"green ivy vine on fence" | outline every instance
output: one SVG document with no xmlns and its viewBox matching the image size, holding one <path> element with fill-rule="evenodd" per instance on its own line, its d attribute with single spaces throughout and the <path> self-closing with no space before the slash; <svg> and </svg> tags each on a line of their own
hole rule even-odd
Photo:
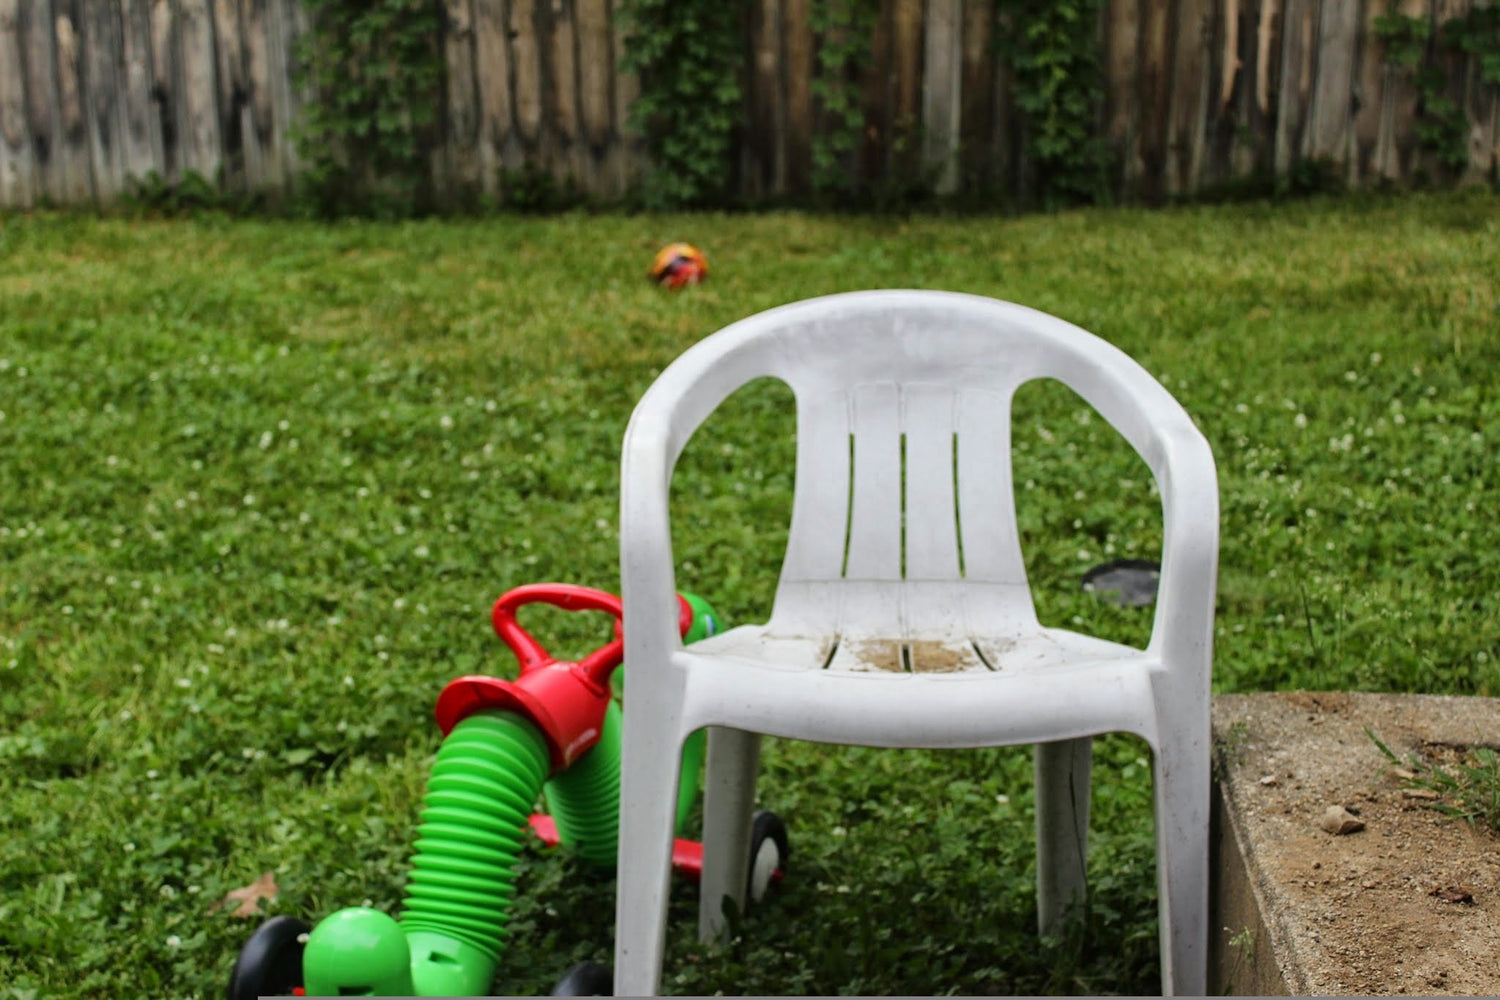
<svg viewBox="0 0 1500 1000">
<path fill-rule="evenodd" d="M 1412 75 L 1421 97 L 1416 132 L 1419 145 L 1433 153 L 1442 165 L 1457 172 L 1469 164 L 1468 137 L 1472 126 L 1458 98 L 1450 93 L 1448 74 L 1436 63 L 1439 55 L 1464 53 L 1478 59 L 1480 81 L 1489 85 L 1500 85 L 1500 6 L 1473 7 L 1465 13 L 1443 21 L 1434 39 L 1430 20 L 1393 11 L 1374 19 L 1374 32 L 1385 44 L 1388 63 Z"/>
<path fill-rule="evenodd" d="M 997 5 L 997 42 L 1001 56 L 1012 63 L 1017 106 L 1023 117 L 1023 137 L 1035 167 L 1035 196 L 1047 207 L 1079 202 L 1092 203 L 1108 201 L 1108 153 L 1096 126 L 1104 94 L 1102 56 L 1096 35 L 1102 0 L 1001 0 Z"/>
<path fill-rule="evenodd" d="M 741 0 L 622 0 L 618 11 L 627 32 L 624 68 L 639 75 L 641 90 L 631 109 L 632 126 L 646 138 L 651 164 L 644 182 L 643 196 L 648 208 L 707 205 L 722 200 L 731 173 L 729 156 L 734 133 L 742 116 L 742 89 L 740 77 L 744 62 Z"/>
<path fill-rule="evenodd" d="M 813 164 L 812 181 L 815 191 L 825 196 L 848 197 L 856 194 L 860 182 L 851 162 L 864 131 L 865 122 L 860 83 L 872 57 L 872 41 L 881 0 L 812 0 L 809 16 L 810 26 L 821 40 L 817 54 L 817 67 L 810 88 L 826 119 L 813 138 L 812 150 Z"/>
<path fill-rule="evenodd" d="M 408 215 L 429 209 L 433 203 L 429 150 L 436 143 L 445 71 L 441 43 L 445 15 L 442 0 L 302 0 L 311 21 L 311 31 L 302 38 L 298 54 L 303 64 L 302 84 L 311 86 L 314 97 L 305 109 L 298 133 L 299 150 L 307 162 L 303 177 L 316 209 L 325 214 L 373 213 L 379 215 Z"/>
</svg>

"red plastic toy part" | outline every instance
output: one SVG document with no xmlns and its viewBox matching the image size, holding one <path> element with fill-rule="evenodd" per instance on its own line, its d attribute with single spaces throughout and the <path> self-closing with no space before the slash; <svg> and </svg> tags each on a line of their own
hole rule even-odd
<svg viewBox="0 0 1500 1000">
<path fill-rule="evenodd" d="M 535 723 L 547 741 L 553 773 L 564 769 L 597 742 L 610 694 L 609 677 L 623 660 L 622 605 L 619 596 L 577 585 L 546 583 L 521 586 L 502 595 L 493 608 L 492 619 L 497 635 L 516 653 L 521 673 L 514 682 L 482 675 L 463 676 L 450 682 L 439 695 L 435 710 L 436 721 L 445 737 L 462 719 L 487 708 L 513 711 Z M 569 611 L 583 610 L 602 611 L 615 616 L 615 639 L 574 664 L 556 659 L 516 621 L 516 614 L 520 607 L 541 602 Z M 685 635 L 694 619 L 691 605 L 679 595 L 680 631 Z"/>
</svg>

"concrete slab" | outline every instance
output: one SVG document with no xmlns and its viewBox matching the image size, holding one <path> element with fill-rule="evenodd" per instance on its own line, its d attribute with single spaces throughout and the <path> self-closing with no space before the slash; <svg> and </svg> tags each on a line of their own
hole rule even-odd
<svg viewBox="0 0 1500 1000">
<path fill-rule="evenodd" d="M 1284 693 L 1215 698 L 1215 879 L 1213 890 L 1210 990 L 1227 995 L 1500 995 L 1500 836 L 1436 812 L 1398 776 L 1370 738 L 1369 729 L 1402 758 L 1411 752 L 1442 763 L 1477 745 L 1500 746 L 1500 699 L 1407 695 Z M 1363 829 L 1338 835 L 1324 830 L 1319 821 L 1330 806 L 1344 808 Z"/>
</svg>

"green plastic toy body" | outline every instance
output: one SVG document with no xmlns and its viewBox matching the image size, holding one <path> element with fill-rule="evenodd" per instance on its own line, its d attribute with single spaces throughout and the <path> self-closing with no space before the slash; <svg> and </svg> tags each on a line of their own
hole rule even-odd
<svg viewBox="0 0 1500 1000">
<path fill-rule="evenodd" d="M 486 709 L 464 717 L 450 731 L 440 749 L 426 789 L 408 885 L 399 920 L 364 906 L 345 909 L 328 916 L 308 936 L 302 961 L 304 988 L 309 996 L 478 996 L 488 993 L 501 958 L 518 854 L 530 837 L 529 814 L 543 790 L 561 842 L 591 864 L 612 869 L 617 859 L 620 781 L 621 711 L 618 702 L 608 701 L 596 744 L 562 770 L 554 770 L 546 737 L 534 723 L 517 712 Z M 677 814 L 679 832 L 696 797 L 705 737 L 700 731 L 684 744 Z M 721 631 L 719 616 L 702 597 L 684 594 L 693 616 L 683 641 L 696 641 Z"/>
</svg>

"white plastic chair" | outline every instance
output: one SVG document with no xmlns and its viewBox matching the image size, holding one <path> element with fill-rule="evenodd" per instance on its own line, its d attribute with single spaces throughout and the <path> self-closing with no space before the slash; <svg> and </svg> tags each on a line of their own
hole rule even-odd
<svg viewBox="0 0 1500 1000">
<path fill-rule="evenodd" d="M 660 984 L 680 744 L 691 731 L 709 726 L 700 934 L 720 932 L 723 896 L 743 902 L 760 735 L 866 746 L 948 748 L 1036 743 L 1039 923 L 1047 929 L 1083 893 L 1092 736 L 1116 730 L 1136 734 L 1153 747 L 1163 992 L 1202 995 L 1206 987 L 1210 774 L 1210 666 L 1218 536 L 1218 495 L 1212 451 L 1185 411 L 1150 374 L 1114 346 L 1066 322 L 1026 307 L 975 296 L 929 291 L 873 291 L 830 296 L 776 308 L 733 324 L 692 347 L 661 374 L 634 411 L 623 447 L 621 549 L 628 693 L 625 704 L 615 995 L 654 995 Z M 1017 538 L 1010 459 L 1010 406 L 1018 385 L 1039 377 L 1066 383 L 1113 425 L 1148 464 L 1160 488 L 1164 518 L 1162 565 L 1151 640 L 1144 651 L 1037 623 Z M 795 392 L 798 426 L 795 495 L 786 554 L 770 620 L 683 647 L 679 639 L 667 495 L 674 464 L 694 429 L 736 388 L 761 375 L 784 380 Z"/>
</svg>

